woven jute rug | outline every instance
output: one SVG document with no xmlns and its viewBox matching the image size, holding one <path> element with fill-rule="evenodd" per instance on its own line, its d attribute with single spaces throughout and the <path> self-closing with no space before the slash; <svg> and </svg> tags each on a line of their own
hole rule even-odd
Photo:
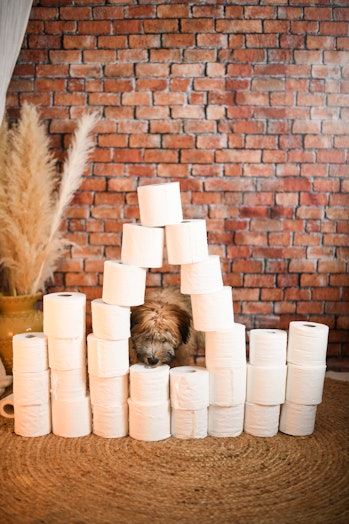
<svg viewBox="0 0 349 524">
<path fill-rule="evenodd" d="M 193 440 L 181 440 L 173 438 L 154 443 L 137 441 L 129 437 L 118 439 L 106 439 L 92 435 L 76 439 L 65 439 L 52 434 L 37 438 L 22 438 L 13 433 L 13 420 L 0 417 L 0 523 L 33 524 L 102 523 L 123 524 L 164 523 L 205 524 L 324 523 L 349 523 L 349 383 L 326 379 L 322 404 L 318 408 L 315 431 L 309 437 L 292 437 L 280 433 L 272 438 L 258 438 L 244 433 L 236 438 L 208 438 Z"/>
</svg>

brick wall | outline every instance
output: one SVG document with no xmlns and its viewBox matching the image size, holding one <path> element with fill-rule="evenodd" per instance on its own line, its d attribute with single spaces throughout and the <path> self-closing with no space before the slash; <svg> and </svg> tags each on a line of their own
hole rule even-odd
<svg viewBox="0 0 349 524">
<path fill-rule="evenodd" d="M 77 116 L 90 106 L 103 116 L 96 133 L 97 146 L 90 169 L 68 212 L 66 234 L 75 244 L 57 272 L 54 290 L 67 289 L 84 291 L 89 299 L 100 297 L 104 260 L 120 256 L 122 224 L 139 218 L 136 189 L 139 184 L 180 180 L 185 218 L 206 218 L 211 254 L 220 254 L 225 284 L 233 287 L 236 319 L 248 327 L 288 327 L 290 320 L 307 319 L 330 325 L 329 356 L 349 356 L 348 232 L 349 60 L 349 9 L 347 0 L 253 0 L 235 1 L 97 0 L 34 0 L 30 21 L 8 94 L 9 115 L 15 116 L 24 99 L 38 105 L 47 124 L 58 159 L 62 157 Z M 179 267 L 166 265 L 148 274 L 149 287 L 179 283 Z"/>
</svg>

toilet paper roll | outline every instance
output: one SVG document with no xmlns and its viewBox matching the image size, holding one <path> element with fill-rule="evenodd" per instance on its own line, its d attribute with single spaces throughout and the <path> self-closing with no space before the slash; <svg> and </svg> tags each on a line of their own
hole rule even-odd
<svg viewBox="0 0 349 524">
<path fill-rule="evenodd" d="M 116 260 L 109 260 L 104 262 L 104 272 L 102 298 L 105 303 L 121 306 L 128 307 L 140 305 L 144 303 L 144 299 L 146 283 L 146 268 L 123 264 Z"/>
<path fill-rule="evenodd" d="M 289 326 L 289 330 L 287 352 L 287 359 L 291 364 L 308 366 L 317 365 L 323 365 L 326 361 L 326 357 L 329 329 L 327 325 L 313 322 L 301 321 L 292 321 Z"/>
<path fill-rule="evenodd" d="M 13 392 L 0 400 L 0 415 L 6 418 L 14 418 L 14 401 Z"/>
<path fill-rule="evenodd" d="M 244 416 L 244 403 L 233 406 L 222 406 L 210 405 L 208 411 L 208 435 L 216 437 L 237 437 L 243 432 Z"/>
<path fill-rule="evenodd" d="M 12 339 L 13 355 L 13 369 L 17 371 L 30 372 L 38 372 L 46 370 L 48 366 L 47 336 L 42 332 L 32 332 L 28 333 L 15 334 Z"/>
<path fill-rule="evenodd" d="M 45 370 L 40 372 L 21 372 L 15 371 L 13 377 L 13 390 L 14 400 L 16 405 L 39 405 L 49 402 L 50 392 L 49 370 Z"/>
<path fill-rule="evenodd" d="M 123 224 L 123 232 L 121 252 L 121 262 L 124 264 L 129 264 L 145 268 L 159 268 L 163 266 L 164 235 L 165 237 L 164 228 L 148 227 L 132 223 Z"/>
<path fill-rule="evenodd" d="M 108 438 L 120 438 L 128 435 L 128 406 L 127 402 L 123 404 L 115 406 L 110 406 L 92 405 L 93 419 L 93 433 L 101 437 Z"/>
<path fill-rule="evenodd" d="M 37 437 L 46 435 L 51 432 L 51 415 L 50 402 L 38 405 L 15 405 L 14 432 L 18 435 L 25 437 Z"/>
<path fill-rule="evenodd" d="M 326 369 L 326 365 L 314 366 L 309 367 L 299 366 L 292 364 L 288 364 L 286 391 L 286 400 L 297 404 L 316 405 L 322 402 L 323 389 Z"/>
<path fill-rule="evenodd" d="M 113 377 L 105 378 L 98 377 L 93 375 L 89 375 L 90 396 L 92 405 L 97 406 L 102 406 L 108 408 L 114 406 L 119 406 L 124 404 L 127 402 L 129 390 L 129 373 L 122 375 Z"/>
<path fill-rule="evenodd" d="M 88 370 L 90 374 L 101 377 L 111 377 L 121 375 L 128 373 L 129 367 L 129 339 L 119 340 L 106 340 L 98 338 L 92 333 L 87 336 L 88 356 Z"/>
<path fill-rule="evenodd" d="M 171 409 L 171 435 L 176 438 L 183 439 L 193 439 L 204 438 L 207 436 L 208 418 L 207 407 L 195 410 Z"/>
<path fill-rule="evenodd" d="M 51 370 L 51 392 L 52 396 L 58 399 L 67 401 L 77 399 L 85 398 L 87 389 L 86 374 L 86 367 L 70 370 Z"/>
<path fill-rule="evenodd" d="M 180 187 L 178 182 L 172 182 L 174 183 L 158 184 L 141 186 L 137 188 L 141 224 L 148 227 L 167 226 L 165 225 L 180 223 L 183 219 L 182 207 L 181 202 Z"/>
<path fill-rule="evenodd" d="M 207 369 L 197 366 L 179 366 L 171 369 L 170 372 L 170 393 L 171 407 L 175 409 L 193 410 L 202 409 L 209 406 L 209 373 Z"/>
<path fill-rule="evenodd" d="M 287 366 L 267 367 L 252 366 L 251 364 L 247 364 L 247 379 L 246 398 L 247 402 L 254 404 L 271 405 L 282 404 L 285 400 Z"/>
<path fill-rule="evenodd" d="M 238 367 L 246 364 L 246 342 L 245 325 L 237 323 L 231 323 L 229 330 L 219 331 L 211 331 L 205 333 L 205 348 L 206 366 L 208 370 L 215 368 L 223 368 Z"/>
<path fill-rule="evenodd" d="M 286 434 L 294 436 L 306 436 L 310 435 L 314 432 L 317 409 L 317 405 L 304 405 L 286 401 L 281 407 L 279 430 Z"/>
<path fill-rule="evenodd" d="M 181 291 L 184 294 L 202 294 L 214 292 L 220 290 L 223 286 L 223 282 L 219 256 L 215 255 L 210 255 L 205 259 L 198 262 L 183 264 L 180 269 Z"/>
<path fill-rule="evenodd" d="M 136 402 L 131 399 L 128 399 L 129 411 L 129 436 L 137 440 L 146 441 L 159 441 L 170 437 L 170 401 L 160 402 L 162 403 L 147 404 Z"/>
<path fill-rule="evenodd" d="M 134 402 L 151 403 L 160 403 L 169 399 L 169 373 L 170 369 L 168 365 L 164 364 L 157 367 L 149 367 L 143 364 L 133 364 L 130 368 L 130 397 Z"/>
<path fill-rule="evenodd" d="M 108 340 L 122 340 L 130 337 L 130 320 L 131 312 L 130 307 L 125 307 L 106 303 L 101 299 L 96 299 L 91 302 L 92 324 L 92 328 L 94 335 L 98 338 Z"/>
<path fill-rule="evenodd" d="M 185 220 L 178 224 L 167 225 L 165 229 L 166 233 L 167 259 L 168 258 L 168 263 L 177 265 L 186 264 L 190 264 L 207 259 L 208 255 L 208 247 L 206 225 L 206 221 L 201 219 L 192 219 L 190 220 Z"/>
<path fill-rule="evenodd" d="M 43 300 L 43 330 L 46 335 L 50 337 L 61 338 L 73 338 L 84 337 L 85 333 L 86 301 L 86 294 L 75 292 L 58 292 L 44 295 Z"/>
<path fill-rule="evenodd" d="M 68 400 L 64 400 L 52 397 L 52 431 L 55 435 L 68 438 L 74 438 L 86 436 L 92 432 L 92 420 L 90 400 L 89 395 L 81 398 Z"/>
<path fill-rule="evenodd" d="M 279 425 L 280 405 L 264 405 L 249 403 L 245 403 L 244 427 L 244 431 L 249 434 L 260 437 L 271 437 L 277 434 Z"/>
<path fill-rule="evenodd" d="M 215 368 L 209 370 L 209 382 L 210 404 L 220 406 L 233 406 L 243 404 L 246 399 L 246 363 L 243 366 L 231 368 Z"/>
<path fill-rule="evenodd" d="M 252 329 L 249 334 L 249 360 L 250 364 L 255 366 L 270 367 L 281 366 L 286 364 L 287 335 L 286 331 L 275 329 Z"/>
<path fill-rule="evenodd" d="M 210 331 L 216 331 L 227 330 L 231 328 L 231 325 L 234 320 L 232 293 L 232 288 L 228 286 L 224 286 L 221 290 L 215 292 L 204 294 L 197 294 L 191 295 L 191 300 L 193 319 L 193 325 L 196 330 L 205 332 Z"/>
<path fill-rule="evenodd" d="M 62 370 L 74 370 L 86 366 L 86 338 L 85 337 L 67 338 L 48 337 L 48 349 L 49 365 L 51 369 Z"/>
</svg>

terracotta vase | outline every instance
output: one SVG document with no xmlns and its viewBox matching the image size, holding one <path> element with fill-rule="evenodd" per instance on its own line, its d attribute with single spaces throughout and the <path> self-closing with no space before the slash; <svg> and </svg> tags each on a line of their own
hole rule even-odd
<svg viewBox="0 0 349 524">
<path fill-rule="evenodd" d="M 43 312 L 38 308 L 38 303 L 42 296 L 41 292 L 31 295 L 7 296 L 0 295 L 0 356 L 6 370 L 6 374 L 12 374 L 13 359 L 12 344 L 12 339 L 13 335 L 26 332 L 41 332 L 43 329 Z"/>
</svg>

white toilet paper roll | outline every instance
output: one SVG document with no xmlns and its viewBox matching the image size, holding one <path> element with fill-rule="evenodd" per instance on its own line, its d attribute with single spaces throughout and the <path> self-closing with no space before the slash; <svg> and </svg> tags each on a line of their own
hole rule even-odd
<svg viewBox="0 0 349 524">
<path fill-rule="evenodd" d="M 92 333 L 87 336 L 88 354 L 88 370 L 90 374 L 101 377 L 111 377 L 128 373 L 129 367 L 129 339 L 119 340 L 106 340 L 98 338 Z"/>
<path fill-rule="evenodd" d="M 49 370 L 45 370 L 40 372 L 21 372 L 15 371 L 13 377 L 13 390 L 14 400 L 16 405 L 39 405 L 49 402 L 50 392 Z"/>
<path fill-rule="evenodd" d="M 249 334 L 249 360 L 250 364 L 255 366 L 270 367 L 281 366 L 286 364 L 287 335 L 286 331 L 277 329 L 252 329 Z"/>
<path fill-rule="evenodd" d="M 143 364 L 133 364 L 130 368 L 130 396 L 133 401 L 145 403 L 160 403 L 169 399 L 169 366 L 165 364 L 157 367 L 149 367 Z"/>
<path fill-rule="evenodd" d="M 179 366 L 171 369 L 170 372 L 170 393 L 171 407 L 175 409 L 196 410 L 208 407 L 209 403 L 209 373 L 207 369 L 197 366 Z"/>
<path fill-rule="evenodd" d="M 247 379 L 246 398 L 247 402 L 254 404 L 271 405 L 282 404 L 285 400 L 287 366 L 269 367 L 252 366 L 251 364 L 247 364 Z"/>
<path fill-rule="evenodd" d="M 42 332 L 31 332 L 29 333 L 23 333 L 14 335 L 12 339 L 13 355 L 13 369 L 17 371 L 30 372 L 38 372 L 46 370 L 48 366 L 47 336 Z"/>
<path fill-rule="evenodd" d="M 14 432 L 18 435 L 25 437 L 37 437 L 46 435 L 51 432 L 51 415 L 50 402 L 38 405 L 15 405 Z"/>
<path fill-rule="evenodd" d="M 162 267 L 163 263 L 164 238 L 165 234 L 163 228 L 151 227 L 147 227 L 132 223 L 127 223 L 123 225 L 123 231 L 121 253 L 121 262 L 124 264 L 129 264 L 145 268 L 157 268 Z"/>
<path fill-rule="evenodd" d="M 92 328 L 94 335 L 98 338 L 108 340 L 122 340 L 130 337 L 130 318 L 131 312 L 130 307 L 125 307 L 106 303 L 101 299 L 96 299 L 91 302 L 92 324 Z"/>
<path fill-rule="evenodd" d="M 89 395 L 81 398 L 69 400 L 63 400 L 52 397 L 52 431 L 55 435 L 68 438 L 75 438 L 85 436 L 91 433 L 92 427 L 92 420 L 90 400 Z"/>
<path fill-rule="evenodd" d="M 231 323 L 230 329 L 222 331 L 211 331 L 205 333 L 205 349 L 206 365 L 207 369 L 237 367 L 246 364 L 246 342 L 245 325 L 237 323 Z"/>
<path fill-rule="evenodd" d="M 129 411 L 129 436 L 137 440 L 146 441 L 159 441 L 170 437 L 170 404 L 169 400 L 160 403 L 148 404 L 136 402 L 130 398 L 128 399 Z"/>
<path fill-rule="evenodd" d="M 306 436 L 310 435 L 314 432 L 317 410 L 317 405 L 304 405 L 286 401 L 281 407 L 279 430 L 286 434 L 294 436 Z"/>
<path fill-rule="evenodd" d="M 271 437 L 277 434 L 279 425 L 280 405 L 264 405 L 249 403 L 245 403 L 244 427 L 244 431 L 249 434 L 260 437 Z"/>
<path fill-rule="evenodd" d="M 325 364 L 317 366 L 299 366 L 292 364 L 288 364 L 286 391 L 286 400 L 297 404 L 314 405 L 320 404 L 322 401 L 324 383 L 326 368 Z"/>
<path fill-rule="evenodd" d="M 6 418 L 14 418 L 14 401 L 13 392 L 0 400 L 0 415 Z"/>
<path fill-rule="evenodd" d="M 93 433 L 101 437 L 108 438 L 120 438 L 128 435 L 128 404 L 127 402 L 123 404 L 115 406 L 110 406 L 92 405 L 93 419 Z"/>
<path fill-rule="evenodd" d="M 89 375 L 89 381 L 91 401 L 92 405 L 97 406 L 103 406 L 109 408 L 109 407 L 122 405 L 127 402 L 129 390 L 129 373 L 122 375 L 113 377 L 105 378 L 98 377 L 93 375 Z"/>
<path fill-rule="evenodd" d="M 228 286 L 224 286 L 221 290 L 215 292 L 204 294 L 197 294 L 191 295 L 191 300 L 194 328 L 199 331 L 216 331 L 227 330 L 231 328 L 231 325 L 234 320 L 232 293 L 232 288 Z"/>
<path fill-rule="evenodd" d="M 209 378 L 210 404 L 221 406 L 233 406 L 245 403 L 246 397 L 246 364 L 239 367 L 229 368 L 214 368 L 209 370 Z"/>
<path fill-rule="evenodd" d="M 183 219 L 182 207 L 181 202 L 180 187 L 178 182 L 172 182 L 174 183 L 158 184 L 141 186 L 137 188 L 141 225 L 150 227 L 167 226 L 165 225 L 180 223 Z"/>
<path fill-rule="evenodd" d="M 165 229 L 166 233 L 167 259 L 168 258 L 168 263 L 177 265 L 186 264 L 190 264 L 207 259 L 208 255 L 208 247 L 206 225 L 206 221 L 201 219 L 192 219 L 190 220 L 185 220 L 178 224 L 167 225 Z"/>
<path fill-rule="evenodd" d="M 220 290 L 223 286 L 223 282 L 219 256 L 215 255 L 211 255 L 205 259 L 195 263 L 189 263 L 181 265 L 180 272 L 180 286 L 182 294 L 202 294 L 214 292 Z"/>
<path fill-rule="evenodd" d="M 51 369 L 51 395 L 57 399 L 68 401 L 78 399 L 85 398 L 87 389 L 86 374 L 86 367 L 70 370 L 59 370 Z"/>
<path fill-rule="evenodd" d="M 216 437 L 237 437 L 243 432 L 244 416 L 244 403 L 233 406 L 222 406 L 210 405 L 208 411 L 208 435 Z"/>
<path fill-rule="evenodd" d="M 289 330 L 287 352 L 287 359 L 291 364 L 310 366 L 315 365 L 320 365 L 326 363 L 326 357 L 329 329 L 327 325 L 313 322 L 301 321 L 292 321 L 289 326 Z"/>
<path fill-rule="evenodd" d="M 76 338 L 85 336 L 86 308 L 86 294 L 75 292 L 58 292 L 44 295 L 43 300 L 43 330 L 46 335 L 50 337 L 63 338 Z"/>
<path fill-rule="evenodd" d="M 80 368 L 86 366 L 86 339 L 84 335 L 76 338 L 64 338 L 48 337 L 48 347 L 49 365 L 51 369 L 62 370 L 71 370 Z"/>
<path fill-rule="evenodd" d="M 121 306 L 128 307 L 140 305 L 144 303 L 144 299 L 146 283 L 146 268 L 123 264 L 116 260 L 108 260 L 104 262 L 104 269 L 103 286 L 102 299 L 105 303 Z"/>
<path fill-rule="evenodd" d="M 171 435 L 176 438 L 185 439 L 191 439 L 204 438 L 207 436 L 208 418 L 207 407 L 195 410 L 171 409 Z"/>
</svg>

